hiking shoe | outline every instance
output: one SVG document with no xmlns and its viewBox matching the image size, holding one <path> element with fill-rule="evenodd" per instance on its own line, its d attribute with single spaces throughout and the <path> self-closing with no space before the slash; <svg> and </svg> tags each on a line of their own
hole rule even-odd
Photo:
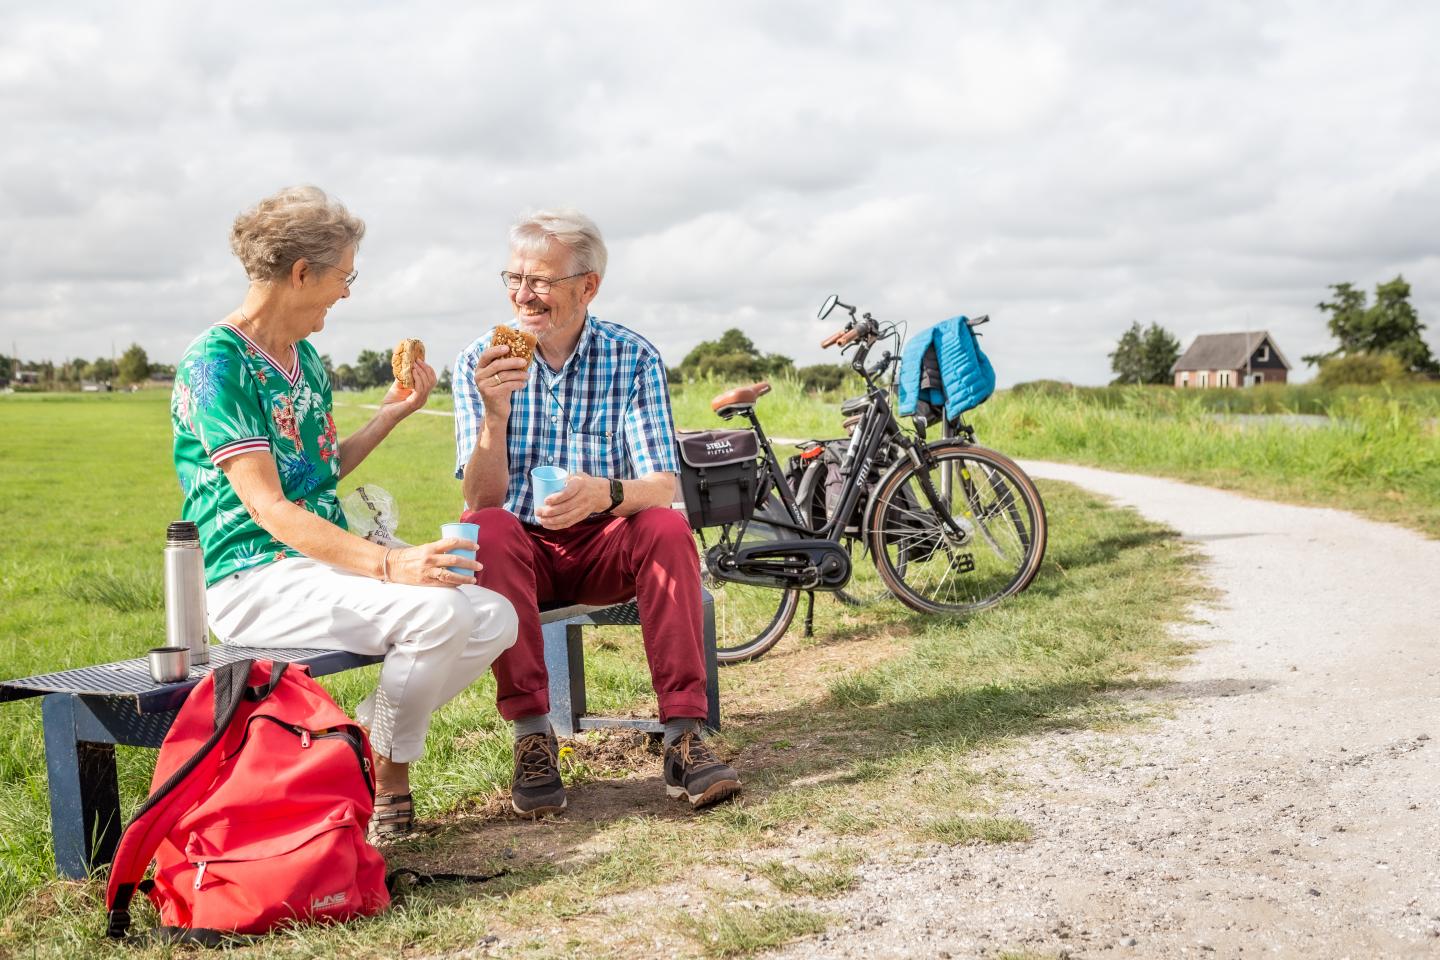
<svg viewBox="0 0 1440 960">
<path fill-rule="evenodd" d="M 514 748 L 514 766 L 511 795 L 512 809 L 521 816 L 535 819 L 564 810 L 567 805 L 566 793 L 558 770 L 556 737 L 552 734 L 529 734 L 516 741 Z"/>
<path fill-rule="evenodd" d="M 674 744 L 664 750 L 664 775 L 669 798 L 688 800 L 693 808 L 704 807 L 734 795 L 740 790 L 740 780 L 735 770 L 718 759 L 697 731 L 685 732 Z"/>
</svg>

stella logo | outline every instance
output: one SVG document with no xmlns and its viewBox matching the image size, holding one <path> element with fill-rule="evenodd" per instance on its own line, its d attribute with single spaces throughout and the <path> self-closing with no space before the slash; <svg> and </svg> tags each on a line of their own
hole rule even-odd
<svg viewBox="0 0 1440 960">
<path fill-rule="evenodd" d="M 733 449 L 730 441 L 727 439 L 723 440 L 706 442 L 706 451 L 712 453 L 727 452 Z"/>
<path fill-rule="evenodd" d="M 330 894 L 330 895 L 313 900 L 311 904 L 311 909 L 312 913 L 321 911 L 344 905 L 348 900 L 348 894 L 345 890 Z"/>
</svg>

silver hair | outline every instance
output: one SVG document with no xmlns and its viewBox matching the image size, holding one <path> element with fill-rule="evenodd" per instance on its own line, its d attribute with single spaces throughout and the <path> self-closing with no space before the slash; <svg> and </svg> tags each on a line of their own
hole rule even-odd
<svg viewBox="0 0 1440 960">
<path fill-rule="evenodd" d="M 553 241 L 566 247 L 572 255 L 573 270 L 598 273 L 603 279 L 608 259 L 607 249 L 598 227 L 590 218 L 572 209 L 557 209 L 540 211 L 524 217 L 511 226 L 509 236 L 511 249 L 519 254 L 535 256 L 543 254 L 547 245 Z"/>
<path fill-rule="evenodd" d="M 365 233 L 364 221 L 350 214 L 343 204 L 315 186 L 296 186 L 282 189 L 236 217 L 230 235 L 231 250 L 240 259 L 251 281 L 274 281 L 286 277 L 297 260 L 304 259 L 309 263 L 334 265 L 347 247 L 357 246 Z"/>
</svg>

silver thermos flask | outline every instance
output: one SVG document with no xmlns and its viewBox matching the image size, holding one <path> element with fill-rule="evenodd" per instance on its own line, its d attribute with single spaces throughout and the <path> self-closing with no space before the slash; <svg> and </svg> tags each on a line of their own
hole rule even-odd
<svg viewBox="0 0 1440 960">
<path fill-rule="evenodd" d="M 167 645 L 189 647 L 191 666 L 209 663 L 209 640 L 206 610 L 204 560 L 196 524 L 189 521 L 176 521 L 168 525 L 165 555 L 164 577 Z"/>
</svg>

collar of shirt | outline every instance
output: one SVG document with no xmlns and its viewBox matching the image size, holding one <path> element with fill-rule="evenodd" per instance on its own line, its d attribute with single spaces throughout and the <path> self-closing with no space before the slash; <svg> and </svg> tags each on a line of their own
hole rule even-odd
<svg viewBox="0 0 1440 960">
<path fill-rule="evenodd" d="M 588 354 L 594 339 L 593 317 L 587 313 L 580 336 L 573 351 L 559 370 L 553 370 L 536 351 L 535 365 L 543 384 L 548 388 L 571 375 L 583 361 Z"/>
</svg>

